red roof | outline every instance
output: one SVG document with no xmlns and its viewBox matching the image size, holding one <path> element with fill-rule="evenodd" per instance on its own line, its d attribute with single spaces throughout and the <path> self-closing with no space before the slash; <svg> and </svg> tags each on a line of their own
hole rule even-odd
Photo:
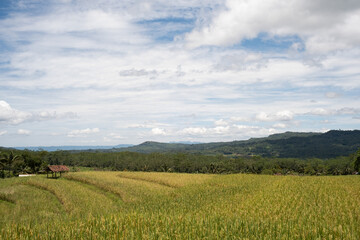
<svg viewBox="0 0 360 240">
<path fill-rule="evenodd" d="M 70 171 L 70 170 L 67 166 L 63 165 L 49 165 L 48 168 L 50 171 L 55 172 L 63 172 Z"/>
</svg>

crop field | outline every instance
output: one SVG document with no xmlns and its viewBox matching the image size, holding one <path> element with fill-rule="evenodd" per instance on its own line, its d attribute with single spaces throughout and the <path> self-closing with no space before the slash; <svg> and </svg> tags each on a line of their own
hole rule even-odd
<svg viewBox="0 0 360 240">
<path fill-rule="evenodd" d="M 0 179 L 0 239 L 360 239 L 360 176 L 275 176 L 242 174 L 222 175 L 134 172 L 77 172 L 68 174 L 58 179 L 48 179 L 44 176 L 4 179 Z"/>
</svg>

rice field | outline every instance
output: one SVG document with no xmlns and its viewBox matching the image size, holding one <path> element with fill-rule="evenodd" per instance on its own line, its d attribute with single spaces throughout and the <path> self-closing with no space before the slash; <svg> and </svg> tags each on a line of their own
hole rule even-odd
<svg viewBox="0 0 360 240">
<path fill-rule="evenodd" d="M 58 179 L 48 179 L 43 176 L 7 179 L 0 180 L 0 239 L 360 239 L 360 176 L 323 176 L 319 177 L 301 176 L 278 176 L 235 174 L 231 175 L 183 174 L 173 173 L 118 172 L 75 172 Z"/>
</svg>

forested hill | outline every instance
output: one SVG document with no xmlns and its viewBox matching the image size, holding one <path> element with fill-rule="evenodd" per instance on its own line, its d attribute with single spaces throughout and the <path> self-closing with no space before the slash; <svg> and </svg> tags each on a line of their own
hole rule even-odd
<svg viewBox="0 0 360 240">
<path fill-rule="evenodd" d="M 268 157 L 276 157 L 285 158 L 289 157 L 300 158 L 309 158 L 313 157 L 320 158 L 331 158 L 339 156 L 346 156 L 355 152 L 360 146 L 360 130 L 346 131 L 334 130 L 324 133 L 304 133 L 288 132 L 280 134 L 276 134 L 263 138 L 254 138 L 243 141 L 224 142 L 195 144 L 166 143 L 150 142 L 145 142 L 139 145 L 131 147 L 118 149 L 113 149 L 110 151 L 128 151 L 144 153 L 159 152 L 181 152 L 201 154 L 207 154 L 214 155 L 219 154 L 223 155 L 244 156 L 258 155 Z"/>
</svg>

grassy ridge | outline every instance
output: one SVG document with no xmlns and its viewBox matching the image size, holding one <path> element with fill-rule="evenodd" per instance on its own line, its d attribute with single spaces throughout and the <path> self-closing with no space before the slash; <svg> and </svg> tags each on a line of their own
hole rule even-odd
<svg viewBox="0 0 360 240">
<path fill-rule="evenodd" d="M 0 194 L 15 202 L 0 201 L 0 239 L 117 239 L 121 238 L 132 239 L 236 239 L 240 238 L 259 239 L 360 239 L 360 180 L 358 176 L 318 177 L 274 176 L 238 174 L 228 175 L 182 174 L 130 172 L 81 172 L 68 174 L 65 178 L 55 180 L 42 177 L 35 177 L 27 179 L 8 179 L 0 181 Z"/>
</svg>

